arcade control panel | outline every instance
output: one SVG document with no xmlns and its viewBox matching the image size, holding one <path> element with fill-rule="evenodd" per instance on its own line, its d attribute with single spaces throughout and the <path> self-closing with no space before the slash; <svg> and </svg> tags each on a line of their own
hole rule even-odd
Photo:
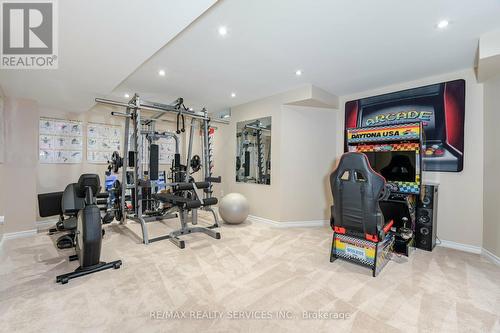
<svg viewBox="0 0 500 333">
<path fill-rule="evenodd" d="M 426 170 L 441 171 L 448 171 L 456 166 L 458 162 L 457 154 L 452 154 L 452 147 L 448 147 L 442 142 L 436 142 L 428 141 L 422 146 L 423 154 L 423 162 Z"/>
</svg>

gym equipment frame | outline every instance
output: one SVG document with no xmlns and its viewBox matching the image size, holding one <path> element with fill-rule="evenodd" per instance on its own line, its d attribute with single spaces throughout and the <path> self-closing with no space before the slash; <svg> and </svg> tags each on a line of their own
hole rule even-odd
<svg viewBox="0 0 500 333">
<path fill-rule="evenodd" d="M 236 178 L 238 182 L 250 182 L 254 181 L 258 184 L 269 184 L 267 180 L 269 176 L 269 170 L 266 161 L 270 158 L 265 158 L 264 154 L 265 148 L 263 132 L 270 132 L 270 130 L 264 126 L 259 118 L 253 121 L 244 125 L 240 133 L 237 128 L 237 137 L 240 141 L 238 147 L 237 155 L 240 161 L 244 160 L 244 169 L 242 177 L 238 174 L 239 166 L 237 163 L 237 173 Z M 251 152 L 248 147 L 256 147 L 256 159 L 255 157 L 256 172 L 251 175 L 250 168 L 250 161 L 254 158 L 250 158 Z M 254 137 L 255 139 L 250 142 L 249 137 Z"/>
<path fill-rule="evenodd" d="M 140 99 L 137 93 L 128 103 L 98 98 L 94 99 L 98 103 L 121 107 L 125 108 L 126 112 L 110 112 L 114 116 L 124 117 L 125 121 L 123 157 L 123 167 L 121 187 L 121 211 L 120 224 L 125 224 L 128 218 L 141 224 L 144 245 L 167 238 L 180 248 L 184 248 L 184 243 L 178 236 L 196 232 L 201 232 L 219 240 L 221 234 L 211 229 L 219 227 L 217 214 L 209 205 L 217 202 L 216 198 L 212 198 L 212 182 L 221 182 L 221 177 L 212 176 L 213 164 L 213 149 L 210 134 L 210 122 L 226 124 L 230 122 L 220 119 L 211 119 L 206 109 L 199 112 L 186 108 L 182 98 L 178 98 L 172 105 L 152 102 Z M 203 203 L 199 205 L 193 205 L 175 206 L 160 214 L 156 213 L 151 214 L 142 206 L 145 199 L 145 192 L 151 193 L 150 189 L 155 186 L 154 174 L 151 170 L 151 158 L 148 178 L 145 175 L 143 163 L 144 152 L 151 151 L 143 146 L 143 135 L 145 135 L 150 149 L 152 142 L 162 137 L 173 137 L 176 141 L 177 157 L 179 152 L 178 137 L 173 133 L 166 132 L 160 133 L 155 130 L 155 121 L 168 121 L 160 118 L 167 114 L 177 115 L 177 135 L 184 131 L 184 116 L 191 118 L 186 168 L 184 179 L 178 179 L 174 182 L 166 185 L 173 188 L 191 183 L 189 170 L 192 157 L 193 138 L 196 125 L 198 121 L 202 130 L 203 140 L 202 144 L 204 177 Z M 181 229 L 174 231 L 169 234 L 150 239 L 148 235 L 147 223 L 178 217 L 177 212 L 180 216 Z M 188 227 L 186 223 L 197 224 L 197 209 L 211 212 L 214 217 L 214 224 L 207 227 Z M 127 209 L 126 192 L 129 188 L 133 190 L 132 209 Z M 132 166 L 133 186 L 127 186 L 127 166 Z M 183 192 L 187 200 L 188 192 L 200 202 L 196 193 L 197 186 L 192 184 L 192 188 L 187 191 Z M 153 116 L 146 118 L 141 115 L 142 110 L 155 112 Z M 129 140 L 131 136 L 131 141 L 133 154 L 129 154 Z M 158 196 L 153 197 L 152 201 L 161 201 Z M 179 119 L 182 119 L 182 129 L 179 129 Z M 133 161 L 128 160 L 133 157 Z"/>
</svg>

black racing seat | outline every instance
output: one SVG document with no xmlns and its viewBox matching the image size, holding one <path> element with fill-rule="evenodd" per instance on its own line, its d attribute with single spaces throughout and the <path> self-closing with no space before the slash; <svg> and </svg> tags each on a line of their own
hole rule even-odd
<svg viewBox="0 0 500 333">
<path fill-rule="evenodd" d="M 364 238 L 371 241 L 377 242 L 384 238 L 385 233 L 389 230 L 393 223 L 393 220 L 386 223 L 378 202 L 386 191 L 386 182 L 384 178 L 373 170 L 370 165 L 368 159 L 365 154 L 352 152 L 343 154 L 337 168 L 331 175 L 330 180 L 331 188 L 334 200 L 334 204 L 332 207 L 333 228 L 336 233 L 345 234 Z"/>
</svg>

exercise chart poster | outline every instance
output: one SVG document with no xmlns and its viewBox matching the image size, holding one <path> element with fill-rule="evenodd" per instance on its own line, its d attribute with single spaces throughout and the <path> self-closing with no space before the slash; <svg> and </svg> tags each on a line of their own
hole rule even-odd
<svg viewBox="0 0 500 333">
<path fill-rule="evenodd" d="M 345 129 L 359 127 L 384 126 L 396 124 L 421 121 L 423 126 L 425 137 L 423 144 L 423 157 L 424 171 L 459 172 L 463 170 L 464 148 L 465 100 L 465 80 L 460 79 L 396 92 L 349 101 L 345 105 Z M 347 150 L 347 142 L 344 141 L 345 152 Z"/>
<path fill-rule="evenodd" d="M 96 123 L 87 123 L 87 160 L 89 163 L 104 164 L 111 160 L 111 156 L 114 151 L 117 151 L 121 153 L 121 127 L 117 125 L 102 124 Z"/>
<path fill-rule="evenodd" d="M 174 158 L 176 152 L 175 149 L 176 146 L 175 141 L 173 138 L 167 138 L 169 139 L 164 139 L 160 140 L 159 145 L 159 163 L 162 164 L 166 164 L 171 165 Z"/>
<path fill-rule="evenodd" d="M 41 117 L 39 121 L 39 159 L 40 163 L 56 163 L 54 164 L 78 163 L 82 163 L 82 152 L 83 148 L 82 139 L 82 121 L 75 121 L 58 119 L 46 118 Z"/>
</svg>

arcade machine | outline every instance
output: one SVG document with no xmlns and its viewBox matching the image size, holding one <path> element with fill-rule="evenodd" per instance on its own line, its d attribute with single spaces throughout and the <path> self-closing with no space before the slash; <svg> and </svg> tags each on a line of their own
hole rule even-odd
<svg viewBox="0 0 500 333">
<path fill-rule="evenodd" d="M 392 220 L 393 222 L 385 240 L 372 241 L 360 238 L 350 237 L 334 232 L 332 251 L 332 257 L 339 257 L 372 268 L 374 277 L 390 259 L 391 253 L 409 256 L 414 246 L 415 216 L 417 197 L 420 192 L 422 177 L 422 153 L 423 132 L 421 123 L 410 123 L 396 125 L 347 129 L 347 148 L 349 152 L 360 152 L 366 155 L 373 170 L 385 178 L 390 194 L 379 203 L 386 221 Z"/>
<path fill-rule="evenodd" d="M 423 159 L 425 166 L 424 171 L 438 171 L 453 172 L 462 171 L 464 146 L 463 140 L 465 93 L 465 80 L 460 80 L 451 81 L 362 99 L 346 103 L 346 128 L 387 126 L 396 124 L 421 122 L 425 133 L 425 140 L 422 144 Z"/>
</svg>

